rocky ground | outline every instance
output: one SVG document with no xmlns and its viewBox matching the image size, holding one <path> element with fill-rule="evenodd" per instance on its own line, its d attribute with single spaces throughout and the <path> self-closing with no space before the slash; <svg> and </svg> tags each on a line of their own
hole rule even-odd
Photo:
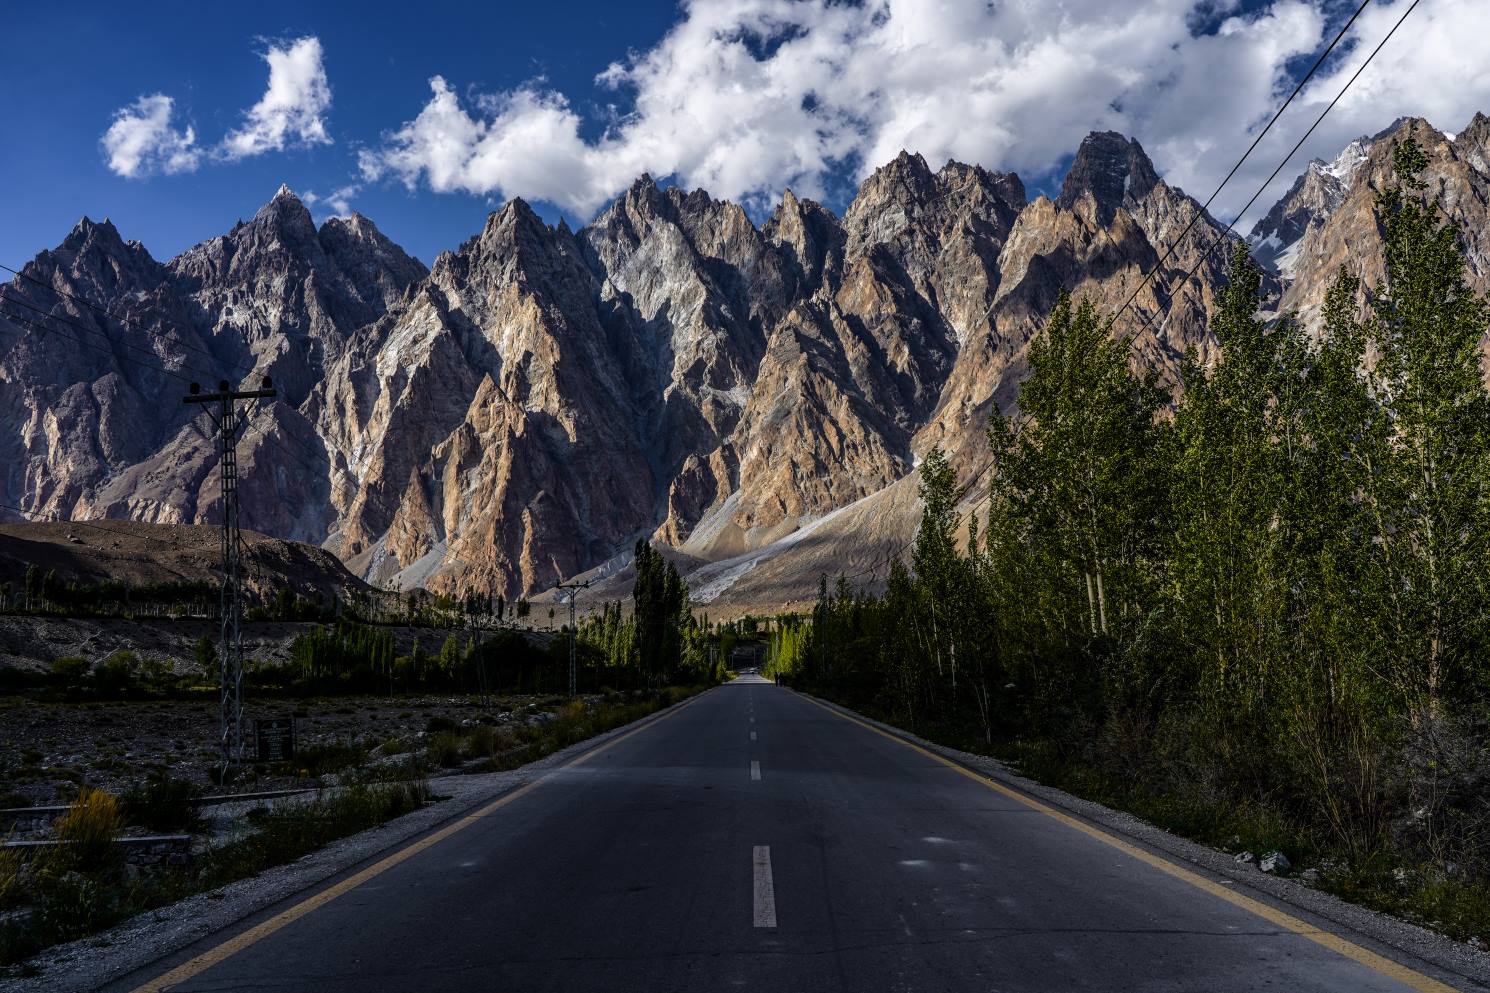
<svg viewBox="0 0 1490 993">
<path fill-rule="evenodd" d="M 70 800 L 83 784 L 122 794 L 157 773 L 188 780 L 207 790 L 217 755 L 218 712 L 215 700 L 78 703 L 44 703 L 14 696 L 0 700 L 0 807 L 56 804 Z M 429 733 L 468 722 L 505 723 L 543 719 L 563 702 L 557 697 L 513 696 L 495 697 L 486 705 L 477 696 L 424 696 L 387 699 L 368 697 L 294 699 L 253 701 L 249 718 L 295 717 L 300 762 L 251 766 L 231 788 L 235 791 L 273 790 L 330 784 L 335 778 L 330 768 L 364 752 L 371 761 L 422 749 Z"/>
<path fill-rule="evenodd" d="M 34 672 L 44 672 L 54 658 L 79 655 L 96 662 L 119 650 L 133 651 L 141 660 L 166 660 L 177 673 L 193 671 L 195 644 L 204 636 L 217 641 L 221 626 L 215 621 L 202 618 L 77 618 L 0 614 L 0 676 L 7 667 Z M 243 633 L 246 657 L 253 661 L 287 662 L 293 640 L 318 625 L 310 622 L 244 622 Z M 416 638 L 425 650 L 436 650 L 452 632 L 462 639 L 467 635 L 460 629 L 391 626 L 398 654 L 409 653 Z M 540 648 L 546 648 L 552 632 L 545 629 L 546 613 L 542 622 L 533 621 L 534 627 L 522 629 L 526 637 Z"/>
</svg>

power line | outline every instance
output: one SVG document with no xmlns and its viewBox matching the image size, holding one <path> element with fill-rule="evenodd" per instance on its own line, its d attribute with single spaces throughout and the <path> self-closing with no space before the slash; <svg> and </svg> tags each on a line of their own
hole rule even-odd
<svg viewBox="0 0 1490 993">
<path fill-rule="evenodd" d="M 42 326 L 29 318 L 14 314 L 2 314 L 6 320 L 24 325 L 42 334 L 55 334 L 64 339 L 109 355 L 117 360 L 130 362 L 145 368 L 177 379 L 183 382 L 190 382 L 189 378 L 169 369 L 158 363 L 153 364 L 125 355 L 120 355 L 112 349 L 66 333 L 54 328 Z M 54 320 L 59 319 L 52 315 L 42 315 Z M 0 302 L 14 302 L 7 299 Z M 146 350 L 148 354 L 155 354 Z"/>
<path fill-rule="evenodd" d="M 1211 253 L 1233 230 L 1236 223 L 1241 219 L 1313 133 L 1416 7 L 1421 0 L 1413 0 L 1401 16 L 1305 132 L 1232 220 L 1200 255 L 1182 279 L 1176 284 L 1175 289 L 1182 287 L 1191 279 Z M 1122 315 L 1121 309 L 1113 320 Z M 1169 296 L 1173 299 L 1172 291 Z"/>
<path fill-rule="evenodd" d="M 25 326 L 42 334 L 54 334 L 64 339 L 108 355 L 117 360 L 133 363 L 154 372 L 158 372 L 188 384 L 193 381 L 187 376 L 165 367 L 157 354 L 148 349 L 112 338 L 105 333 L 77 323 L 55 314 L 46 313 L 29 304 L 11 297 L 0 297 L 0 303 L 17 303 L 40 314 L 46 319 L 60 322 L 90 333 L 98 334 L 111 343 L 140 351 L 157 360 L 153 363 L 118 353 L 112 349 L 54 328 L 41 325 L 30 318 L 15 314 L 3 314 L 5 319 Z M 292 454 L 285 446 L 284 441 L 293 441 L 300 450 L 313 458 L 320 458 L 291 436 L 276 437 L 268 435 L 260 426 L 253 429 L 266 442 L 310 472 L 319 475 L 320 468 Z M 330 462 L 329 453 L 326 459 L 325 470 L 339 475 L 343 481 L 357 487 L 361 483 Z M 198 374 L 205 379 L 212 378 L 203 371 L 189 366 L 182 367 Z"/>
<path fill-rule="evenodd" d="M 41 308 L 23 299 L 11 295 L 0 297 L 0 301 L 16 306 L 21 306 L 38 314 L 45 318 L 63 323 L 90 334 L 96 334 L 112 344 L 142 352 L 160 360 L 160 356 L 151 349 L 110 336 L 107 331 L 82 324 L 67 317 Z M 210 374 L 198 368 L 188 365 L 183 361 L 182 367 L 205 377 L 210 377 Z M 147 335 L 153 333 L 146 330 Z"/>
<path fill-rule="evenodd" d="M 1322 122 L 1421 0 L 1414 0 L 1398 20 L 1357 69 L 1340 91 L 1252 196 L 1233 221 L 1226 226 L 1203 252 L 1178 285 L 1182 286 L 1191 278 L 1209 255 L 1233 230 L 1235 224 L 1261 195 Z M 1269 129 L 1327 57 L 1369 2 L 1364 0 L 1331 43 L 1280 108 L 1206 203 L 1210 203 L 1232 177 Z M 843 578 L 854 579 L 873 574 L 877 576 L 878 569 L 899 558 L 915 542 L 913 536 L 892 553 L 882 557 L 870 568 Z M 1133 292 L 1110 322 L 1115 323 L 1163 262 L 1162 258 Z M 1190 222 L 1171 246 L 1170 253 L 1204 212 L 1204 206 L 1192 218 Z M 970 491 L 993 464 L 991 459 L 963 491 Z M 953 530 L 959 528 L 972 509 L 957 517 Z M 1152 319 L 1140 313 L 1149 328 L 1153 328 Z M 1106 228 L 1099 226 L 1097 230 L 1106 236 Z"/>
<path fill-rule="evenodd" d="M 1172 255 L 1184 238 L 1234 176 L 1289 106 L 1340 42 L 1362 12 L 1369 4 L 1371 0 L 1363 0 L 1306 74 L 1300 79 L 1288 97 L 1268 121 L 1265 127 L 1255 138 L 1215 190 L 1172 242 L 1162 257 L 1158 259 L 1114 316 L 1114 322 L 1129 307 L 1138 294 Z"/>
</svg>

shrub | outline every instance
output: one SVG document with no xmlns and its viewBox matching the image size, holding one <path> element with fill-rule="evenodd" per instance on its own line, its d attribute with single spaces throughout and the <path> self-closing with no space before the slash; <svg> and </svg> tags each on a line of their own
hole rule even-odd
<svg viewBox="0 0 1490 993">
<path fill-rule="evenodd" d="M 87 676 L 92 666 L 88 659 L 80 656 L 63 656 L 54 659 L 50 665 L 51 674 L 60 681 L 70 685 L 78 683 Z"/>
<path fill-rule="evenodd" d="M 203 887 L 212 888 L 291 861 L 332 841 L 378 825 L 424 805 L 429 797 L 427 786 L 421 781 L 375 786 L 352 786 L 310 802 L 266 810 L 253 819 L 258 831 L 246 838 L 209 853 L 199 880 Z"/>
<path fill-rule="evenodd" d="M 57 821 L 54 831 L 57 840 L 67 844 L 63 854 L 68 861 L 80 868 L 91 870 L 102 870 L 116 865 L 119 857 L 113 841 L 125 825 L 117 799 L 105 791 L 84 787 L 67 812 Z"/>
<path fill-rule="evenodd" d="M 441 716 L 429 717 L 424 730 L 430 734 L 435 734 L 441 732 L 455 730 L 458 726 L 454 720 L 450 718 Z"/>
<path fill-rule="evenodd" d="M 115 918 L 116 893 L 98 876 L 74 870 L 59 871 L 51 867 L 42 867 L 37 881 L 38 899 L 37 916 L 41 931 L 52 941 L 63 941 L 84 935 L 113 922 Z"/>
<path fill-rule="evenodd" d="M 431 761 L 438 766 L 447 767 L 454 767 L 460 765 L 462 758 L 462 739 L 459 734 L 447 731 L 434 735 L 429 741 L 427 748 L 427 753 Z"/>
<path fill-rule="evenodd" d="M 122 798 L 124 816 L 128 822 L 141 825 L 161 832 L 190 830 L 198 824 L 199 814 L 195 801 L 203 794 L 201 787 L 190 781 L 174 778 L 165 773 L 150 776 L 145 784 L 126 793 Z"/>
<path fill-rule="evenodd" d="M 11 849 L 0 849 L 0 912 L 10 909 L 20 898 L 22 890 L 23 859 L 18 851 Z"/>
<path fill-rule="evenodd" d="M 275 765 L 274 770 L 280 774 L 317 778 L 323 775 L 338 773 L 363 763 L 366 758 L 366 750 L 354 744 L 346 743 L 330 743 L 299 749 L 295 758 Z"/>
<path fill-rule="evenodd" d="M 122 650 L 112 654 L 93 671 L 93 678 L 98 691 L 101 695 L 110 696 L 120 695 L 132 688 L 140 663 L 132 651 Z"/>
</svg>

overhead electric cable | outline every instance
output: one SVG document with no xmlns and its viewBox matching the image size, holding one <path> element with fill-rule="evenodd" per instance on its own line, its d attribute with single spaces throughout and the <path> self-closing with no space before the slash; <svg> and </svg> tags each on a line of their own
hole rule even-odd
<svg viewBox="0 0 1490 993">
<path fill-rule="evenodd" d="M 1196 261 L 1175 286 L 1175 290 L 1185 285 L 1195 274 L 1214 249 L 1225 240 L 1226 236 L 1232 233 L 1235 225 L 1242 218 L 1319 126 L 1416 7 L 1422 0 L 1413 0 L 1402 15 L 1347 81 L 1341 89 L 1253 194 L 1243 207 L 1199 256 Z"/>
<path fill-rule="evenodd" d="M 1169 246 L 1162 257 L 1158 259 L 1114 316 L 1114 321 L 1123 313 L 1162 266 L 1173 254 L 1188 233 L 1234 176 L 1274 125 L 1344 37 L 1359 16 L 1369 4 L 1371 0 L 1363 0 L 1311 67 L 1299 80 L 1288 97 L 1272 116 L 1220 183 Z"/>
<path fill-rule="evenodd" d="M 42 326 L 32 319 L 15 314 L 3 314 L 4 319 L 27 326 L 41 334 L 55 334 L 64 339 L 107 354 L 118 360 L 132 362 L 145 368 L 177 379 L 183 382 L 190 382 L 190 378 L 163 366 L 156 355 L 157 363 L 151 363 L 125 355 L 118 354 L 112 349 L 66 333 L 54 328 Z M 54 315 L 42 315 L 45 319 L 60 320 Z M 13 303 L 11 299 L 0 299 L 0 303 Z M 155 355 L 148 350 L 142 350 L 148 354 Z"/>
</svg>

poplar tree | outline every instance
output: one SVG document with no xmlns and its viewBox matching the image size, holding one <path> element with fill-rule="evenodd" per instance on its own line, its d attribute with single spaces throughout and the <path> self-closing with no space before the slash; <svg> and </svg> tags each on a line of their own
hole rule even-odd
<svg viewBox="0 0 1490 993">
<path fill-rule="evenodd" d="M 1288 536 L 1280 511 L 1289 487 L 1286 445 L 1276 444 L 1278 419 L 1292 413 L 1276 407 L 1285 366 L 1286 329 L 1269 332 L 1256 315 L 1261 273 L 1240 245 L 1234 251 L 1227 286 L 1220 292 L 1210 328 L 1220 347 L 1222 358 L 1207 368 L 1191 354 L 1185 363 L 1185 391 L 1176 413 L 1171 462 L 1172 535 L 1168 557 L 1168 587 L 1180 646 L 1193 659 L 1193 680 L 1217 725 L 1259 735 L 1265 732 L 1256 722 L 1285 648 L 1289 609 Z"/>
<path fill-rule="evenodd" d="M 994 418 L 989 431 L 997 469 L 996 492 L 1001 506 L 989 518 L 990 547 L 1003 540 L 994 530 L 1008 527 L 1023 533 L 1036 570 L 1029 579 L 1044 588 L 1043 598 L 1064 641 L 1098 651 L 1111 664 L 1102 675 L 1128 683 L 1133 675 L 1122 670 L 1139 661 L 1131 640 L 1143 630 L 1156 583 L 1155 560 L 1165 495 L 1162 467 L 1155 458 L 1162 431 L 1155 418 L 1167 398 L 1152 371 L 1139 376 L 1130 366 L 1126 344 L 1114 338 L 1090 301 L 1075 305 L 1063 291 L 1043 330 L 1030 342 L 1030 375 L 1021 389 L 1019 415 Z"/>
<path fill-rule="evenodd" d="M 1395 183 L 1379 192 L 1376 203 L 1385 243 L 1385 280 L 1373 292 L 1370 331 L 1381 354 L 1374 371 L 1374 390 L 1393 412 L 1392 445 L 1374 497 L 1380 506 L 1375 565 L 1381 576 L 1383 634 L 1398 661 L 1393 677 L 1398 690 L 1410 704 L 1436 712 L 1446 691 L 1484 685 L 1483 661 L 1476 658 L 1487 632 L 1485 554 L 1490 538 L 1490 402 L 1484 384 L 1480 348 L 1490 317 L 1486 302 L 1468 289 L 1458 229 L 1444 215 L 1419 175 L 1428 163 L 1411 135 L 1394 148 Z"/>
</svg>

